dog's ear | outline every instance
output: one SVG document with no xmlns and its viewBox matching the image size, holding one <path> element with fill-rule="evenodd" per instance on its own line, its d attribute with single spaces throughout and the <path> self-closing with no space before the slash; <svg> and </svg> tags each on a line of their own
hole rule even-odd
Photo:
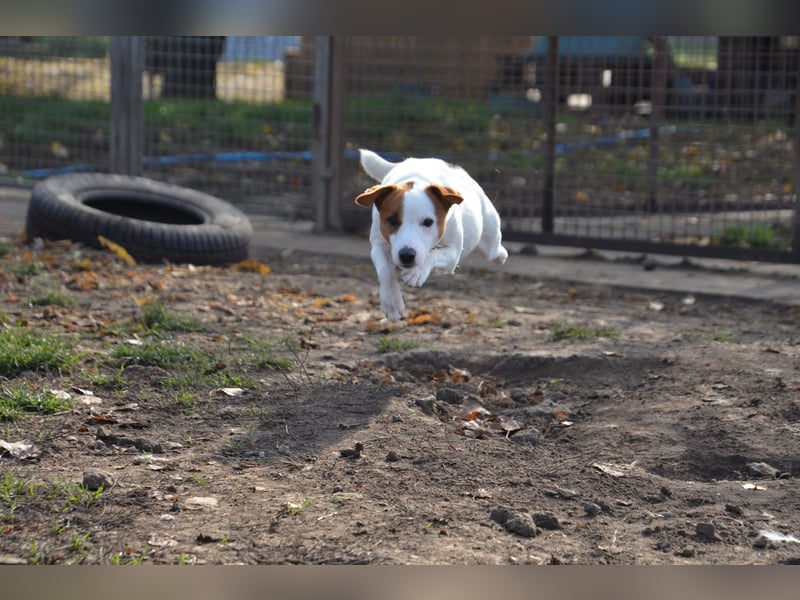
<svg viewBox="0 0 800 600">
<path fill-rule="evenodd" d="M 426 188 L 426 192 L 431 196 L 434 201 L 439 202 L 447 211 L 454 204 L 460 204 L 463 200 L 463 196 L 457 191 L 455 189 L 437 184 L 431 184 Z"/>
<path fill-rule="evenodd" d="M 369 188 L 356 197 L 355 203 L 363 207 L 369 207 L 374 204 L 378 204 L 390 194 L 400 189 L 400 186 L 394 184 L 384 185 L 378 184 Z"/>
</svg>

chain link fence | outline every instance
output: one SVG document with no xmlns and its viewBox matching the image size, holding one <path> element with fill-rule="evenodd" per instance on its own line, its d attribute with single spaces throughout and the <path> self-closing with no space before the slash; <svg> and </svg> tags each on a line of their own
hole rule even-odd
<svg viewBox="0 0 800 600">
<path fill-rule="evenodd" d="M 213 193 L 248 210 L 317 222 L 317 226 L 364 232 L 370 216 L 351 201 L 369 182 L 358 166 L 356 148 L 367 147 L 389 157 L 438 156 L 464 166 L 484 187 L 502 214 L 506 239 L 599 248 L 800 262 L 800 226 L 795 205 L 798 176 L 798 37 L 752 37 L 474 37 L 354 36 L 331 40 L 309 37 L 143 37 L 141 69 L 130 76 L 141 80 L 141 114 L 136 128 L 142 175 Z M 0 181 L 28 185 L 51 174 L 78 170 L 111 171 L 114 133 L 111 38 L 0 38 Z"/>
</svg>

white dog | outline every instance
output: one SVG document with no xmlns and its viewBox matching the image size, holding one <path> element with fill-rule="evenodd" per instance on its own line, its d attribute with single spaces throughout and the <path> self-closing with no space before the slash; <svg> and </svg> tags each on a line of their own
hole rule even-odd
<svg viewBox="0 0 800 600">
<path fill-rule="evenodd" d="M 370 236 L 371 256 L 380 284 L 381 308 L 390 322 L 399 320 L 405 307 L 399 281 L 414 287 L 422 286 L 433 270 L 453 274 L 462 257 L 477 249 L 488 260 L 503 264 L 509 254 L 501 244 L 500 218 L 495 208 L 479 184 L 462 169 L 435 158 L 410 158 L 398 163 L 389 162 L 371 151 L 360 149 L 361 164 L 366 173 L 379 183 L 360 194 L 355 201 L 360 206 L 373 208 Z"/>
</svg>

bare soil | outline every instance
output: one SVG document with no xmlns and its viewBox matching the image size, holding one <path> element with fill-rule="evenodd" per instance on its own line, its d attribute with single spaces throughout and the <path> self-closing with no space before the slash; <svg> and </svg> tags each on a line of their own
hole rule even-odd
<svg viewBox="0 0 800 600">
<path fill-rule="evenodd" d="M 254 263 L 224 269 L 177 266 L 128 266 L 112 253 L 58 245 L 38 250 L 20 247 L 0 260 L 4 325 L 69 337 L 84 358 L 69 372 L 24 372 L 1 383 L 2 390 L 15 383 L 70 393 L 71 408 L 0 423 L 0 440 L 33 442 L 33 458 L 0 455 L 0 475 L 34 484 L 33 490 L 0 495 L 0 556 L 4 562 L 107 564 L 111 563 L 628 564 L 800 563 L 800 460 L 800 340 L 795 307 L 582 285 L 471 270 L 405 292 L 410 319 L 393 326 L 381 319 L 375 278 L 365 250 L 364 260 L 303 255 L 259 257 L 271 273 Z M 186 346 L 219 356 L 216 368 L 250 382 L 235 390 L 209 384 L 202 373 L 182 388 L 169 383 L 170 369 L 114 361 L 117 346 L 151 342 Z M 249 362 L 233 352 L 237 340 L 287 337 L 294 339 L 290 371 Z M 145 307 L 156 301 L 202 322 L 203 331 L 151 334 L 135 328 Z M 48 286 L 66 290 L 75 306 L 30 306 L 32 291 Z M 101 492 L 89 493 L 91 473 L 107 478 Z M 62 493 L 72 482 L 74 499 Z M 22 266 L 40 265 L 34 274 Z"/>
</svg>

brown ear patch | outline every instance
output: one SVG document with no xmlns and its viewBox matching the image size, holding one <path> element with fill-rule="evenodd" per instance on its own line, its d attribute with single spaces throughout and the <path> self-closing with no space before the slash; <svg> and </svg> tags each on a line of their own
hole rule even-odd
<svg viewBox="0 0 800 600">
<path fill-rule="evenodd" d="M 460 204 L 463 200 L 463 196 L 455 189 L 437 184 L 431 184 L 426 188 L 426 192 L 434 202 L 437 215 L 437 223 L 439 230 L 439 240 L 444 236 L 445 226 L 447 214 L 451 206 L 455 204 Z"/>
<path fill-rule="evenodd" d="M 400 184 L 376 185 L 369 188 L 357 197 L 355 201 L 358 205 L 366 207 L 374 205 L 378 210 L 380 217 L 380 229 L 384 238 L 388 241 L 391 235 L 396 232 L 403 220 L 403 195 L 413 187 L 413 181 Z"/>
<path fill-rule="evenodd" d="M 369 207 L 375 204 L 380 211 L 380 205 L 389 195 L 398 193 L 402 195 L 406 191 L 410 190 L 413 186 L 413 182 L 408 182 L 403 184 L 378 184 L 370 187 L 355 198 L 355 203 L 363 207 Z"/>
</svg>

